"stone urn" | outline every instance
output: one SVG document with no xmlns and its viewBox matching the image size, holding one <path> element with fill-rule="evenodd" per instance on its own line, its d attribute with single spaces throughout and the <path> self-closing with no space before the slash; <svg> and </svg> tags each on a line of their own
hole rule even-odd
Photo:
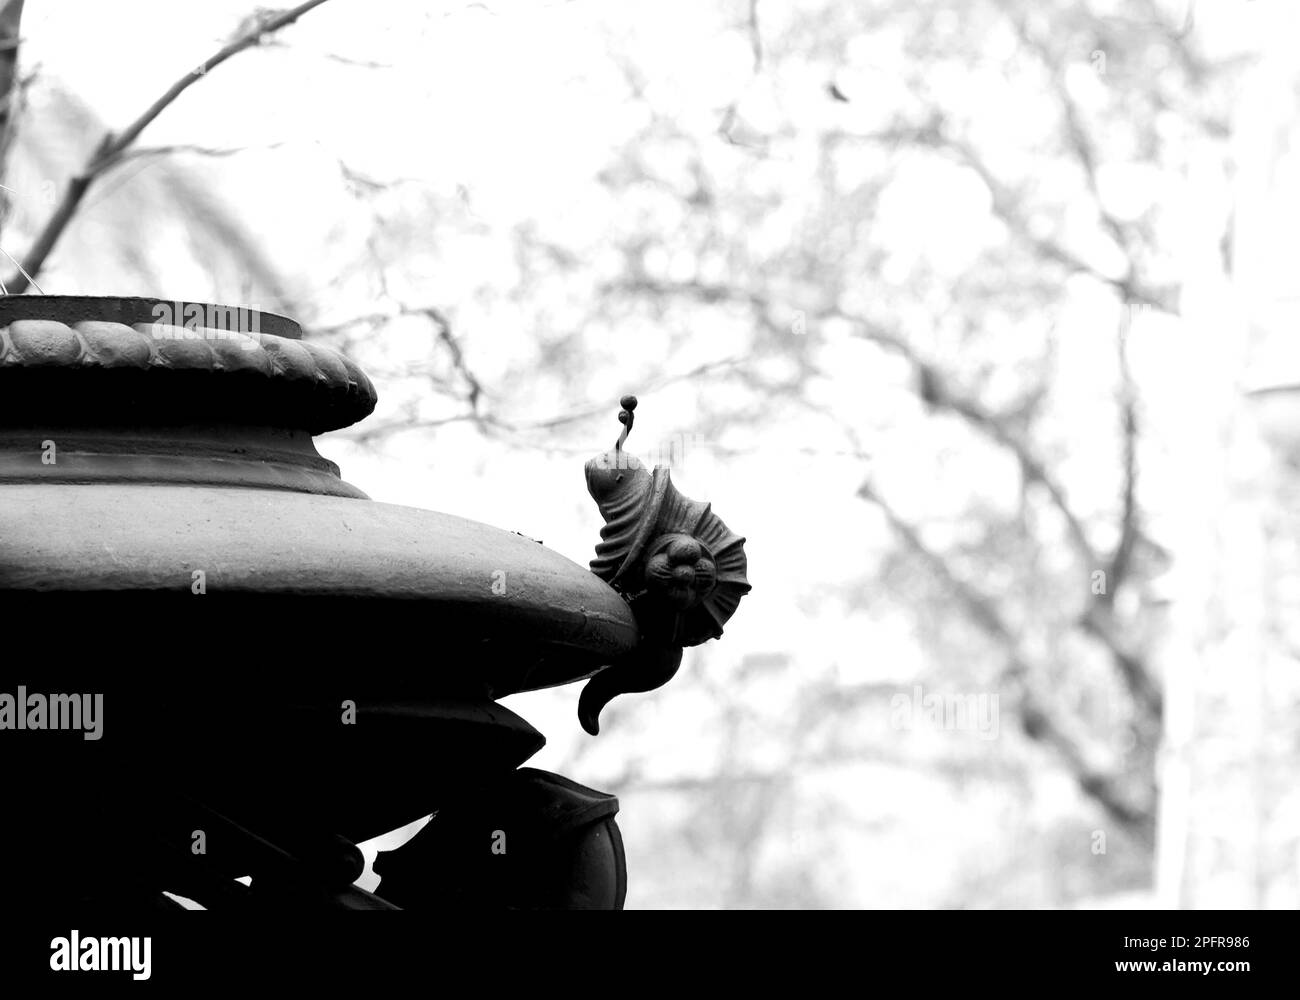
<svg viewBox="0 0 1300 1000">
<path fill-rule="evenodd" d="M 544 736 L 496 700 L 508 694 L 589 679 L 581 721 L 593 733 L 601 706 L 617 693 L 655 688 L 675 672 L 683 646 L 715 637 L 746 590 L 743 544 L 703 506 L 677 496 L 664 469 L 650 474 L 622 451 L 635 401 L 624 400 L 624 436 L 586 477 L 608 528 L 591 571 L 519 534 L 445 514 L 373 502 L 315 450 L 312 436 L 363 420 L 377 404 L 373 384 L 351 360 L 308 340 L 288 318 L 235 307 L 150 299 L 27 296 L 0 298 L 0 612 L 9 645 L 0 664 L 0 756 L 8 785 L 0 839 L 28 898 L 109 909 L 173 907 L 175 895 L 211 908 L 621 908 L 627 880 L 613 797 L 523 764 L 544 744 Z M 380 855 L 376 894 L 354 887 L 363 863 L 355 844 L 433 813 L 434 819 L 401 850 Z"/>
</svg>

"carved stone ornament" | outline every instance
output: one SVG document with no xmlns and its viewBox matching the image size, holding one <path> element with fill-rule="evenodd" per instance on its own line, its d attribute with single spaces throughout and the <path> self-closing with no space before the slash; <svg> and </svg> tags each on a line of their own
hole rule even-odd
<svg viewBox="0 0 1300 1000">
<path fill-rule="evenodd" d="M 658 465 L 651 474 L 638 459 L 622 450 L 632 427 L 637 400 L 634 396 L 624 396 L 618 418 L 625 427 L 614 448 L 586 462 L 586 484 L 605 521 L 590 570 L 621 593 L 632 609 L 642 634 L 637 648 L 591 679 L 581 694 L 578 718 L 589 733 L 597 734 L 599 711 L 617 694 L 652 690 L 665 684 L 678 671 L 683 649 L 722 636 L 723 628 L 750 589 L 743 538 L 732 531 L 706 504 L 683 496 L 674 486 L 668 469 Z"/>
</svg>

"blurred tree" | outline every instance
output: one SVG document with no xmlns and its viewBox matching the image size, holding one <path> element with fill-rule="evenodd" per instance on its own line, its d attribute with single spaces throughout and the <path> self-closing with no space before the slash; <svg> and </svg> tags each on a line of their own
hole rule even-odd
<svg viewBox="0 0 1300 1000">
<path fill-rule="evenodd" d="M 740 321 L 753 331 L 741 364 L 714 375 L 747 391 L 710 393 L 698 430 L 709 441 L 736 425 L 763 429 L 800 408 L 817 411 L 873 469 L 857 494 L 877 507 L 903 547 L 878 581 L 917 615 L 934 686 L 1001 693 L 1013 703 L 1024 736 L 1050 750 L 1100 812 L 1097 823 L 1135 841 L 1145 858 L 1123 877 L 1147 882 L 1155 814 L 1155 755 L 1161 740 L 1162 697 L 1149 660 L 1155 617 L 1149 585 L 1166 561 L 1143 524 L 1141 401 L 1127 353 L 1134 319 L 1179 308 L 1171 209 L 1158 180 L 1177 178 L 1226 128 L 1210 64 L 1154 3 L 1139 21 L 1118 5 L 940 2 L 814 5 L 793 11 L 754 4 L 735 28 L 751 42 L 753 80 L 718 116 L 722 146 L 673 111 L 651 107 L 631 53 L 623 58 L 630 97 L 647 103 L 640 129 L 601 178 L 611 191 L 611 231 L 624 233 L 619 273 L 599 285 L 601 314 L 627 324 L 645 314 L 685 339 Z M 835 679 L 807 680 L 781 728 L 789 768 L 800 769 L 799 746 L 829 740 L 833 763 L 881 758 L 879 741 L 845 739 L 864 723 L 854 691 Z M 912 433 L 932 458 L 936 491 L 957 485 L 938 470 L 958 451 L 986 468 L 988 480 L 935 501 L 912 481 L 907 515 L 895 500 L 879 437 Z M 727 901 L 757 898 L 749 876 L 762 829 L 786 783 L 739 784 L 720 766 L 720 784 L 700 812 L 743 808 L 744 838 L 725 838 L 742 886 Z M 873 350 L 854 354 L 861 393 L 905 407 L 898 390 L 912 389 L 922 405 L 878 430 L 818 401 L 818 389 L 842 379 L 843 337 L 865 340 Z M 1062 365 L 1058 355 L 1057 327 L 1087 315 L 1086 366 Z M 727 685 L 717 690 L 721 712 L 742 710 L 747 690 Z M 935 212 L 901 219 L 891 207 L 910 188 L 913 211 L 932 198 Z M 797 97 L 821 78 L 825 109 Z M 763 106 L 763 90 L 788 96 L 790 108 Z M 1082 445 L 1102 461 L 1073 464 L 1067 456 Z M 918 429 L 919 418 L 945 422 L 933 436 Z M 1057 402 L 1084 394 L 1085 407 Z"/>
<path fill-rule="evenodd" d="M 599 176 L 604 227 L 580 243 L 526 224 L 516 230 L 514 303 L 536 340 L 514 365 L 477 377 L 454 347 L 433 387 L 449 401 L 427 420 L 407 413 L 363 432 L 366 439 L 462 420 L 526 446 L 592 414 L 588 408 L 525 424 L 501 414 L 494 386 L 609 368 L 630 354 L 629 336 L 650 336 L 658 350 L 635 365 L 652 389 L 666 385 L 660 358 L 700 357 L 705 340 L 733 347 L 680 372 L 712 386 L 687 424 L 715 449 L 730 429 L 748 427 L 751 441 L 801 410 L 814 416 L 873 469 L 857 493 L 880 511 L 902 548 L 884 563 L 875 583 L 916 615 L 930 685 L 1007 696 L 1027 740 L 1047 747 L 1120 840 L 1131 838 L 1141 859 L 1118 880 L 1149 881 L 1163 698 L 1149 658 L 1156 620 L 1149 583 L 1165 568 L 1165 553 L 1143 524 L 1142 402 L 1127 351 L 1133 324 L 1178 311 L 1173 183 L 1227 132 L 1216 71 L 1172 14 L 1149 2 L 1135 13 L 1121 4 L 931 3 L 717 7 L 719 45 L 733 32 L 752 56 L 747 77 L 708 128 L 696 93 L 648 75 L 635 24 L 608 42 L 627 91 L 629 128 Z M 732 724 L 701 812 L 736 810 L 738 832 L 720 838 L 736 872 L 728 903 L 757 898 L 752 866 L 791 770 L 879 759 L 892 735 L 847 739 L 881 703 L 876 686 L 857 691 L 833 677 L 805 677 L 782 723 L 750 708 L 744 685 L 718 684 L 711 690 L 725 719 L 738 711 L 784 748 L 779 769 L 738 782 L 733 764 L 745 739 Z M 863 399 L 889 399 L 889 409 L 822 404 L 818 397 L 849 376 Z M 915 438 L 908 468 L 882 457 L 896 438 Z M 453 345 L 447 313 L 424 309 L 441 340 Z M 982 467 L 978 483 L 942 473 L 957 454 L 967 475 Z M 387 244 L 377 258 L 398 261 L 413 244 Z M 1070 362 L 1061 359 L 1061 327 L 1070 326 Z M 891 499 L 893 476 L 910 495 L 906 504 Z M 799 746 L 830 744 L 807 763 Z M 632 769 L 622 787 L 641 788 Z"/>
<path fill-rule="evenodd" d="M 592 11 L 604 54 L 582 85 L 617 104 L 589 165 L 581 212 L 539 203 L 509 219 L 481 213 L 474 188 L 375 175 L 340 159 L 337 214 L 361 217 L 309 295 L 283 262 L 262 253 L 231 206 L 212 200 L 190 167 L 105 199 L 166 197 L 277 299 L 363 363 L 384 384 L 385 410 L 346 437 L 373 446 L 462 425 L 494 448 L 574 458 L 610 429 L 612 399 L 635 389 L 669 432 L 781 495 L 784 570 L 804 560 L 829 571 L 804 591 L 754 562 L 756 588 L 777 591 L 804 627 L 787 650 L 701 651 L 661 697 L 694 714 L 670 774 L 656 764 L 664 734 L 642 723 L 651 700 L 610 706 L 621 747 L 612 758 L 586 743 L 569 757 L 570 769 L 593 767 L 630 802 L 653 796 L 656 818 L 627 833 L 672 874 L 674 889 L 647 889 L 641 904 L 842 905 L 857 874 L 847 855 L 868 843 L 869 884 L 904 899 L 956 905 L 1060 902 L 1149 884 L 1163 702 L 1150 654 L 1158 619 L 1152 585 L 1167 559 L 1149 515 L 1162 449 L 1143 421 L 1151 371 L 1133 363 L 1133 342 L 1179 313 L 1181 185 L 1194 161 L 1211 172 L 1224 160 L 1226 69 L 1210 60 L 1184 14 L 1151 1 L 910 0 L 854 5 L 721 0 L 674 7 L 669 15 Z M 1018 725 L 989 739 L 927 741 L 891 720 L 891 705 L 918 685 L 939 695 L 998 696 Z M 800 495 L 799 459 L 850 468 L 839 488 L 861 499 L 838 536 L 823 526 L 839 498 Z M 908 891 L 883 856 L 953 848 L 965 853 Z M 989 819 L 990 834 L 926 828 L 955 809 Z M 106 237 L 139 246 L 126 210 L 108 220 Z M 371 106 L 411 100 L 375 81 Z M 897 665 L 872 661 L 876 644 L 903 660 Z M 801 550 L 804 534 L 835 552 Z M 1062 806 L 1055 777 L 1074 786 Z"/>
</svg>

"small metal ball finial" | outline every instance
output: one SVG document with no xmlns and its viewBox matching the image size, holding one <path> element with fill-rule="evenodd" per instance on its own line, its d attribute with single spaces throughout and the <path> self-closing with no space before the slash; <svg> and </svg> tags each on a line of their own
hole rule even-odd
<svg viewBox="0 0 1300 1000">
<path fill-rule="evenodd" d="M 638 402 L 636 396 L 631 394 L 621 397 L 620 404 L 622 408 L 618 414 L 618 420 L 623 425 L 624 429 L 615 445 L 615 452 L 619 452 L 631 431 L 634 421 L 634 412 Z"/>
</svg>

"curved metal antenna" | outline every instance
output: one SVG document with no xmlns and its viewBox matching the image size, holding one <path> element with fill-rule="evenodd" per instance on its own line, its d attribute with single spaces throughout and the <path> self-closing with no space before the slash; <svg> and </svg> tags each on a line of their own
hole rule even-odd
<svg viewBox="0 0 1300 1000">
<path fill-rule="evenodd" d="M 634 411 L 637 405 L 637 398 L 633 395 L 624 395 L 619 402 L 622 408 L 618 414 L 618 419 L 624 428 L 615 446 L 615 453 L 620 451 L 631 431 L 634 421 Z"/>
</svg>

